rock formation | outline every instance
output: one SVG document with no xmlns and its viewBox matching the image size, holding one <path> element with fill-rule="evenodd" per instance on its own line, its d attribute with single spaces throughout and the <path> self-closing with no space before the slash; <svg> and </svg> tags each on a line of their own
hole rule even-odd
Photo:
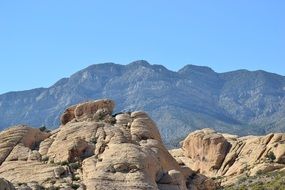
<svg viewBox="0 0 285 190">
<path fill-rule="evenodd" d="M 185 165 L 200 173 L 210 177 L 216 178 L 221 180 L 222 185 L 228 185 L 234 183 L 242 176 L 252 176 L 264 172 L 268 172 L 285 168 L 285 134 L 283 133 L 269 134 L 265 136 L 253 136 L 239 137 L 227 134 L 220 134 L 210 129 L 204 129 L 190 133 L 182 143 L 182 147 L 179 149 L 171 150 L 170 152 L 181 165 Z"/>
<path fill-rule="evenodd" d="M 151 189 L 172 190 L 210 190 L 215 189 L 214 181 L 202 175 L 195 172 L 187 167 L 181 166 L 169 153 L 163 145 L 159 132 L 155 124 L 149 116 L 143 112 L 138 112 L 120 113 L 112 116 L 112 112 L 115 105 L 113 101 L 104 99 L 105 100 L 92 101 L 76 105 L 66 109 L 61 118 L 61 126 L 57 129 L 51 132 L 47 132 L 25 126 L 15 126 L 0 133 L 0 177 L 7 179 L 0 182 L 8 184 L 7 180 L 13 183 L 16 189 L 66 189 L 109 190 L 114 189 L 118 190 L 122 189 L 139 190 Z"/>
</svg>

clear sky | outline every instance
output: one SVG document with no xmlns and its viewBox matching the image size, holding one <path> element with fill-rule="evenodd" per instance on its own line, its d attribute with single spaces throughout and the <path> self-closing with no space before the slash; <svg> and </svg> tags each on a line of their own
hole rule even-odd
<svg viewBox="0 0 285 190">
<path fill-rule="evenodd" d="M 9 0 L 0 2 L 0 93 L 19 90 L 29 89 L 37 87 L 48 87 L 62 77 L 66 77 L 79 70 L 91 64 L 106 62 L 125 64 L 138 59 L 144 59 L 153 64 L 161 64 L 172 70 L 177 70 L 187 64 L 203 65 L 211 67 L 218 72 L 240 69 L 256 70 L 261 69 L 285 75 L 285 0 L 179 0 L 175 1 L 171 0 L 84 0 L 50 0 L 46 1 L 32 0 Z"/>
</svg>

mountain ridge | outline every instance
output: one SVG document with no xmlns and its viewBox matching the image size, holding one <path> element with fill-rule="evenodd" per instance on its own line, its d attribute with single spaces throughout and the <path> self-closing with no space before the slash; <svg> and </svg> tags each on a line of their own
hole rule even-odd
<svg viewBox="0 0 285 190">
<path fill-rule="evenodd" d="M 48 88 L 38 88 L 26 91 L 10 92 L 0 95 L 0 129 L 5 128 L 9 126 L 22 123 L 38 127 L 42 125 L 53 128 L 57 126 L 59 115 L 68 106 L 92 99 L 107 98 L 114 99 L 118 103 L 116 112 L 125 111 L 141 110 L 149 112 L 157 123 L 166 143 L 172 144 L 183 137 L 191 131 L 207 127 L 223 132 L 233 132 L 240 135 L 255 134 L 263 134 L 271 132 L 285 131 L 285 117 L 285 77 L 280 75 L 260 70 L 254 71 L 240 70 L 222 73 L 218 73 L 208 67 L 203 66 L 187 65 L 176 72 L 168 69 L 161 65 L 152 65 L 143 59 L 126 65 L 111 63 L 94 64 L 73 74 L 69 77 L 61 79 Z"/>
</svg>

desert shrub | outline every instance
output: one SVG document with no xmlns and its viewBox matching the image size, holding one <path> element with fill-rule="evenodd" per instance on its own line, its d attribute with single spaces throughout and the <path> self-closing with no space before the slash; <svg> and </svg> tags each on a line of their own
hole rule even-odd
<svg viewBox="0 0 285 190">
<path fill-rule="evenodd" d="M 261 174 L 258 176 L 248 177 L 247 179 L 243 178 L 237 183 L 230 187 L 224 187 L 223 190 L 285 190 L 285 172 L 276 171 L 274 172 L 270 172 Z"/>
<path fill-rule="evenodd" d="M 63 161 L 59 163 L 61 166 L 68 165 L 68 161 Z"/>
<path fill-rule="evenodd" d="M 71 188 L 76 190 L 77 189 L 80 187 L 78 184 L 73 184 L 72 183 Z"/>
<path fill-rule="evenodd" d="M 49 128 L 48 130 L 47 127 L 45 125 L 41 125 L 43 126 L 39 127 L 39 130 L 43 132 L 50 132 Z"/>
<path fill-rule="evenodd" d="M 80 165 L 77 161 L 76 163 L 70 163 L 69 165 L 72 169 L 77 170 L 79 167 L 80 169 Z"/>
<path fill-rule="evenodd" d="M 247 179 L 247 177 L 240 177 L 238 180 L 239 185 L 240 184 L 246 181 Z"/>
<path fill-rule="evenodd" d="M 96 144 L 97 143 L 97 139 L 98 138 L 94 137 L 90 140 L 91 143 Z"/>
<path fill-rule="evenodd" d="M 274 155 L 273 151 L 272 151 L 268 152 L 268 154 L 266 156 L 267 159 L 271 162 L 273 162 L 276 158 L 275 153 Z"/>
<path fill-rule="evenodd" d="M 74 176 L 72 177 L 73 181 L 79 181 L 80 179 L 80 177 L 76 176 Z"/>
</svg>

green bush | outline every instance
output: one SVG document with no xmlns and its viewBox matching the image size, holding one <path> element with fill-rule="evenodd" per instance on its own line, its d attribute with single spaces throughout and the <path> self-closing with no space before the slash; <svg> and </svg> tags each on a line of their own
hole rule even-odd
<svg viewBox="0 0 285 190">
<path fill-rule="evenodd" d="M 275 154 L 271 151 L 267 153 L 269 154 L 266 155 L 266 157 L 270 162 L 273 162 L 276 158 Z"/>
<path fill-rule="evenodd" d="M 68 165 L 68 161 L 63 161 L 59 163 L 61 166 Z"/>
<path fill-rule="evenodd" d="M 80 179 L 80 177 L 76 176 L 74 176 L 72 177 L 73 181 L 79 181 Z"/>
<path fill-rule="evenodd" d="M 80 164 L 76 162 L 77 163 L 70 163 L 69 165 L 72 169 L 77 170 L 79 167 L 80 169 Z"/>
<path fill-rule="evenodd" d="M 77 189 L 80 187 L 78 184 L 73 184 L 72 183 L 71 188 L 76 190 Z"/>
<path fill-rule="evenodd" d="M 47 126 L 43 125 L 40 127 L 39 126 L 39 130 L 42 132 L 50 132 L 50 130 L 45 127 Z"/>
</svg>

